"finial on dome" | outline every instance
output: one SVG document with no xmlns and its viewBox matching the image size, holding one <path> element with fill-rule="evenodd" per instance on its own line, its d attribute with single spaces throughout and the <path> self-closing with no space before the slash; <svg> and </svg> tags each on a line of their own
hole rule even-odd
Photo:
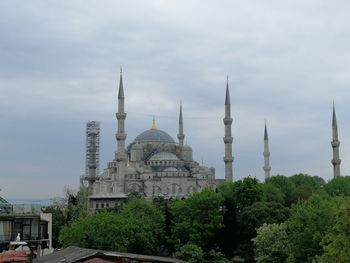
<svg viewBox="0 0 350 263">
<path fill-rule="evenodd" d="M 153 116 L 153 118 L 151 130 L 156 130 L 157 129 L 155 120 L 155 116 Z"/>
</svg>

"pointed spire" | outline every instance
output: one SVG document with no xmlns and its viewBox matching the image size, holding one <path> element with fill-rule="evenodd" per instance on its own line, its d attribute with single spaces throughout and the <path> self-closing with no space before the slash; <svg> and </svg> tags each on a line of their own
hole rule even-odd
<svg viewBox="0 0 350 263">
<path fill-rule="evenodd" d="M 333 158 L 331 162 L 332 162 L 333 166 L 333 173 L 334 177 L 340 176 L 340 168 L 341 160 L 339 154 L 339 148 L 340 142 L 338 138 L 338 130 L 336 117 L 334 101 L 333 102 L 333 107 L 332 126 L 332 139 L 331 143 L 333 150 Z"/>
<path fill-rule="evenodd" d="M 122 71 L 122 67 L 120 67 L 120 79 L 119 86 L 118 99 L 124 99 L 124 93 L 123 86 Z"/>
<path fill-rule="evenodd" d="M 156 130 L 157 129 L 155 120 L 155 116 L 153 116 L 153 118 L 151 130 Z"/>
<path fill-rule="evenodd" d="M 264 165 L 263 169 L 265 173 L 265 180 L 270 177 L 271 166 L 270 165 L 270 159 L 269 145 L 267 129 L 266 118 L 265 120 L 264 138 L 264 150 L 263 154 L 264 158 Z"/>
<path fill-rule="evenodd" d="M 183 124 L 182 108 L 182 103 L 180 100 L 180 107 L 179 120 L 179 124 Z"/>
<path fill-rule="evenodd" d="M 225 180 L 231 182 L 233 181 L 233 168 L 232 164 L 234 159 L 232 155 L 232 144 L 233 140 L 231 132 L 231 128 L 233 120 L 231 117 L 231 109 L 230 98 L 228 82 L 228 75 L 227 78 L 226 92 L 225 103 L 225 116 L 223 120 L 225 127 L 225 135 L 223 139 L 225 146 L 225 154 L 224 158 L 225 168 Z"/>
<path fill-rule="evenodd" d="M 337 122 L 335 110 L 335 105 L 333 100 L 333 111 L 332 122 L 332 126 L 335 127 L 337 126 Z"/>
<path fill-rule="evenodd" d="M 180 100 L 180 105 L 179 122 L 179 128 L 177 137 L 178 137 L 180 147 L 181 146 L 183 146 L 184 142 L 185 134 L 184 136 L 183 129 L 183 124 L 182 107 L 182 103 Z"/>
<path fill-rule="evenodd" d="M 264 140 L 268 140 L 268 134 L 267 130 L 266 119 L 265 120 L 265 125 L 264 136 Z"/>
<path fill-rule="evenodd" d="M 228 79 L 228 75 L 227 78 L 226 92 L 225 105 L 230 105 L 230 97 L 229 90 Z"/>
</svg>

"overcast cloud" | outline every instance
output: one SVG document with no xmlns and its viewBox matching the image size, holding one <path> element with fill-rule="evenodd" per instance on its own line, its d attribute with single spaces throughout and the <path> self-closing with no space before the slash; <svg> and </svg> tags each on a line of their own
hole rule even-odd
<svg viewBox="0 0 350 263">
<path fill-rule="evenodd" d="M 227 73 L 229 76 L 233 121 L 234 180 L 250 175 L 263 181 L 263 137 L 264 119 L 267 119 L 270 143 L 272 174 L 290 175 L 301 172 L 320 176 L 328 181 L 332 176 L 331 125 L 332 101 L 335 100 L 338 120 L 342 174 L 350 175 L 350 123 L 346 121 L 350 113 L 350 34 L 349 2 L 309 0 L 291 1 L 207 1 L 203 0 L 193 1 L 135 1 L 0 1 L 0 115 L 1 119 L 0 140 L 0 194 L 6 198 L 44 198 L 63 195 L 64 187 L 77 188 L 85 167 L 85 123 L 90 120 L 101 121 L 101 171 L 113 157 L 116 146 L 114 134 L 116 129 L 116 99 L 119 76 L 119 66 L 123 65 L 127 117 L 126 121 L 127 143 L 131 142 L 138 134 L 150 127 L 152 115 L 156 115 L 157 125 L 176 139 L 179 105 L 182 99 L 186 140 L 192 147 L 197 161 L 216 168 L 217 178 L 224 178 L 223 106 Z"/>
</svg>

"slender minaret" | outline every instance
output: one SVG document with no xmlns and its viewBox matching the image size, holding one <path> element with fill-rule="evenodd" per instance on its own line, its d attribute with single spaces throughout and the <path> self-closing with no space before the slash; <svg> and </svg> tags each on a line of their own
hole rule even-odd
<svg viewBox="0 0 350 263">
<path fill-rule="evenodd" d="M 264 150 L 263 154 L 264 158 L 264 167 L 263 167 L 265 174 L 265 180 L 269 178 L 270 176 L 270 170 L 271 170 L 269 157 L 270 157 L 269 147 L 268 136 L 266 121 L 265 122 L 264 139 Z"/>
<path fill-rule="evenodd" d="M 120 79 L 118 97 L 118 112 L 116 113 L 116 117 L 118 121 L 118 129 L 116 135 L 117 143 L 117 147 L 116 160 L 119 161 L 126 161 L 125 145 L 125 141 L 127 136 L 125 132 L 125 125 L 124 123 L 126 118 L 126 114 L 124 111 L 124 93 L 123 86 L 122 73 L 122 69 L 120 69 Z"/>
<path fill-rule="evenodd" d="M 180 107 L 179 120 L 179 131 L 177 136 L 179 141 L 179 145 L 182 146 L 184 145 L 184 140 L 185 136 L 183 132 L 183 125 L 182 108 L 182 103 L 180 103 Z"/>
<path fill-rule="evenodd" d="M 223 120 L 225 127 L 225 136 L 223 140 L 225 144 L 225 154 L 224 158 L 225 166 L 225 177 L 226 181 L 232 182 L 233 180 L 233 170 L 232 165 L 233 161 L 232 150 L 232 143 L 233 139 L 231 135 L 231 128 L 232 124 L 231 111 L 230 97 L 228 83 L 228 76 L 227 79 L 226 91 L 225 106 L 225 116 Z"/>
<path fill-rule="evenodd" d="M 333 107 L 332 126 L 332 139 L 331 143 L 333 150 L 333 158 L 331 162 L 332 162 L 333 166 L 333 171 L 334 169 L 333 176 L 335 177 L 340 176 L 340 165 L 341 161 L 339 157 L 339 147 L 340 143 L 338 139 L 338 130 L 336 116 L 334 102 L 333 103 Z"/>
</svg>

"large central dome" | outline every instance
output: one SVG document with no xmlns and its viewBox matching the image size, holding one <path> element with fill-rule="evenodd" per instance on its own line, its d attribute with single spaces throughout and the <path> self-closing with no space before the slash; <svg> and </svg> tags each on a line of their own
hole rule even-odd
<svg viewBox="0 0 350 263">
<path fill-rule="evenodd" d="M 171 136 L 167 133 L 161 130 L 158 130 L 156 126 L 155 119 L 155 117 L 153 117 L 153 123 L 151 129 L 148 130 L 143 132 L 136 137 L 134 141 L 134 143 L 139 142 L 164 142 L 173 143 L 175 142 Z"/>
<path fill-rule="evenodd" d="M 134 142 L 168 142 L 173 143 L 175 142 L 171 136 L 167 133 L 161 130 L 155 129 L 152 128 L 152 129 L 145 131 L 140 134 L 135 138 Z"/>
</svg>

